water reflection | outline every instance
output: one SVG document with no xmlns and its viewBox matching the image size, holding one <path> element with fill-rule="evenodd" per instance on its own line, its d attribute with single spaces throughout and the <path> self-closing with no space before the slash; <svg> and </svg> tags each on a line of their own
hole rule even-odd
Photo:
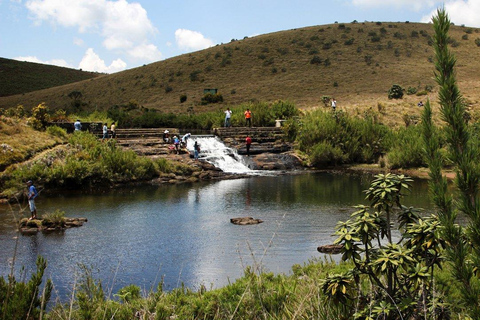
<svg viewBox="0 0 480 320">
<path fill-rule="evenodd" d="M 371 177 L 327 174 L 306 174 L 302 175 L 260 177 L 204 183 L 118 189 L 100 194 L 79 195 L 71 194 L 39 198 L 37 202 L 40 213 L 60 208 L 72 217 L 85 217 L 89 220 L 83 227 L 58 234 L 19 236 L 16 266 L 26 266 L 27 270 L 34 270 L 37 255 L 43 255 L 48 262 L 47 276 L 51 277 L 60 295 L 64 297 L 72 289 L 79 263 L 92 267 L 96 277 L 115 292 L 121 287 L 133 283 L 148 291 L 164 277 L 165 289 L 171 289 L 183 283 L 195 289 L 201 284 L 218 287 L 242 275 L 245 265 L 260 265 L 269 271 L 289 273 L 292 264 L 303 263 L 318 255 L 317 246 L 332 243 L 335 224 L 339 221 L 347 219 L 353 210 L 352 206 L 364 202 L 364 192 L 370 183 Z M 9 260 L 13 255 L 15 244 L 14 218 L 5 206 L 0 213 L 0 274 L 4 276 L 9 273 Z M 407 199 L 405 204 L 419 207 L 429 207 L 426 181 L 416 181 L 413 192 Z M 237 226 L 230 223 L 230 217 L 251 216 L 265 220 L 262 224 L 250 226 Z"/>
</svg>

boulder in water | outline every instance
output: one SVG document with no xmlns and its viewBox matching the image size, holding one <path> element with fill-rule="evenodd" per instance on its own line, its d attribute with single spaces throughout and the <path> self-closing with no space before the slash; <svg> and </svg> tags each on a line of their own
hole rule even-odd
<svg viewBox="0 0 480 320">
<path fill-rule="evenodd" d="M 339 254 L 343 248 L 343 245 L 342 245 L 330 244 L 332 245 L 326 245 L 320 246 L 316 249 L 321 253 L 330 254 Z"/>
<path fill-rule="evenodd" d="M 258 224 L 263 222 L 263 220 L 259 219 L 255 219 L 252 217 L 240 217 L 236 218 L 232 218 L 231 217 L 230 222 L 237 225 L 247 225 Z"/>
</svg>

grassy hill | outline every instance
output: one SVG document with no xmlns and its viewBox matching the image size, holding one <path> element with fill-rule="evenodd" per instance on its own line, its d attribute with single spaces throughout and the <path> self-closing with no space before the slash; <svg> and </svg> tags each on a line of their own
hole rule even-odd
<svg viewBox="0 0 480 320">
<path fill-rule="evenodd" d="M 99 73 L 89 72 L 74 69 L 29 62 L 23 62 L 15 60 L 0 58 L 0 97 L 26 93 L 29 92 L 59 86 L 92 78 L 99 76 Z"/>
<path fill-rule="evenodd" d="M 396 106 L 402 107 L 401 113 L 418 113 L 417 101 L 429 99 L 437 100 L 436 85 L 433 79 L 434 63 L 430 36 L 433 32 L 431 24 L 401 22 L 393 23 L 368 22 L 362 23 L 336 24 L 301 28 L 237 40 L 193 53 L 183 55 L 125 71 L 35 92 L 0 98 L 0 107 L 6 108 L 22 104 L 28 109 L 44 101 L 52 109 L 67 109 L 73 104 L 68 94 L 73 91 L 81 91 L 83 108 L 104 110 L 114 105 L 137 104 L 143 107 L 182 113 L 193 107 L 195 112 L 213 110 L 250 101 L 261 101 L 288 100 L 305 109 L 322 106 L 323 95 L 337 98 L 338 108 L 360 112 L 371 108 L 375 110 L 385 107 L 383 112 L 391 112 L 390 118 L 398 120 L 400 110 Z M 473 109 L 477 108 L 480 100 L 480 61 L 477 57 L 480 52 L 480 29 L 452 26 L 450 33 L 452 40 L 452 51 L 456 54 L 459 86 L 467 101 Z M 402 100 L 388 100 L 387 93 L 393 84 L 399 84 L 405 89 L 423 91 L 427 88 L 433 88 L 433 92 L 427 92 L 421 96 L 405 94 Z M 224 98 L 223 105 L 200 106 L 204 88 L 217 88 Z M 180 103 L 180 95 L 186 95 L 187 101 Z"/>
</svg>

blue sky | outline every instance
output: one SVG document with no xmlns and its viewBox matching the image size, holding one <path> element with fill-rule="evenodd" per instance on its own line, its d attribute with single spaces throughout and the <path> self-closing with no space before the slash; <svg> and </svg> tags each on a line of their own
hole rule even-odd
<svg viewBox="0 0 480 320">
<path fill-rule="evenodd" d="M 136 0 L 0 0 L 0 57 L 63 66 L 91 71 L 112 73 L 206 48 L 211 46 L 261 34 L 309 26 L 356 21 L 413 22 L 428 22 L 438 6 L 444 5 L 452 21 L 458 25 L 480 27 L 480 0 L 447 0 L 443 1 L 425 0 L 286 0 Z"/>
</svg>

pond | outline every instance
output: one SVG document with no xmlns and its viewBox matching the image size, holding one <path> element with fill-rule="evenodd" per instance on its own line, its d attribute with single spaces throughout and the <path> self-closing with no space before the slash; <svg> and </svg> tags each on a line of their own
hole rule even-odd
<svg viewBox="0 0 480 320">
<path fill-rule="evenodd" d="M 18 206 L 0 206 L 0 275 L 6 277 L 10 272 L 13 261 L 17 277 L 21 266 L 25 266 L 28 275 L 35 269 L 36 256 L 41 255 L 49 261 L 46 276 L 52 279 L 57 297 L 64 300 L 71 291 L 82 266 L 90 267 L 95 278 L 101 280 L 106 292 L 115 292 L 126 285 L 135 284 L 147 292 L 163 281 L 165 290 L 169 290 L 184 285 L 195 290 L 204 285 L 208 288 L 221 287 L 241 276 L 246 266 L 253 266 L 277 273 L 289 273 L 293 264 L 303 264 L 314 258 L 323 256 L 315 250 L 319 245 L 332 244 L 334 228 L 338 221 L 347 219 L 357 204 L 366 204 L 363 191 L 368 187 L 373 176 L 320 173 L 293 175 L 263 176 L 203 183 L 132 187 L 111 190 L 93 194 L 60 194 L 53 196 L 40 196 L 37 201 L 39 215 L 61 209 L 70 217 L 85 217 L 89 220 L 84 226 L 58 233 L 23 236 L 16 233 L 16 220 L 19 216 Z M 415 180 L 412 194 L 405 198 L 404 205 L 430 209 L 427 181 Z M 259 225 L 241 226 L 230 224 L 231 217 L 251 216 L 265 221 Z M 25 210 L 24 216 L 28 215 L 27 202 L 20 206 Z"/>
</svg>

